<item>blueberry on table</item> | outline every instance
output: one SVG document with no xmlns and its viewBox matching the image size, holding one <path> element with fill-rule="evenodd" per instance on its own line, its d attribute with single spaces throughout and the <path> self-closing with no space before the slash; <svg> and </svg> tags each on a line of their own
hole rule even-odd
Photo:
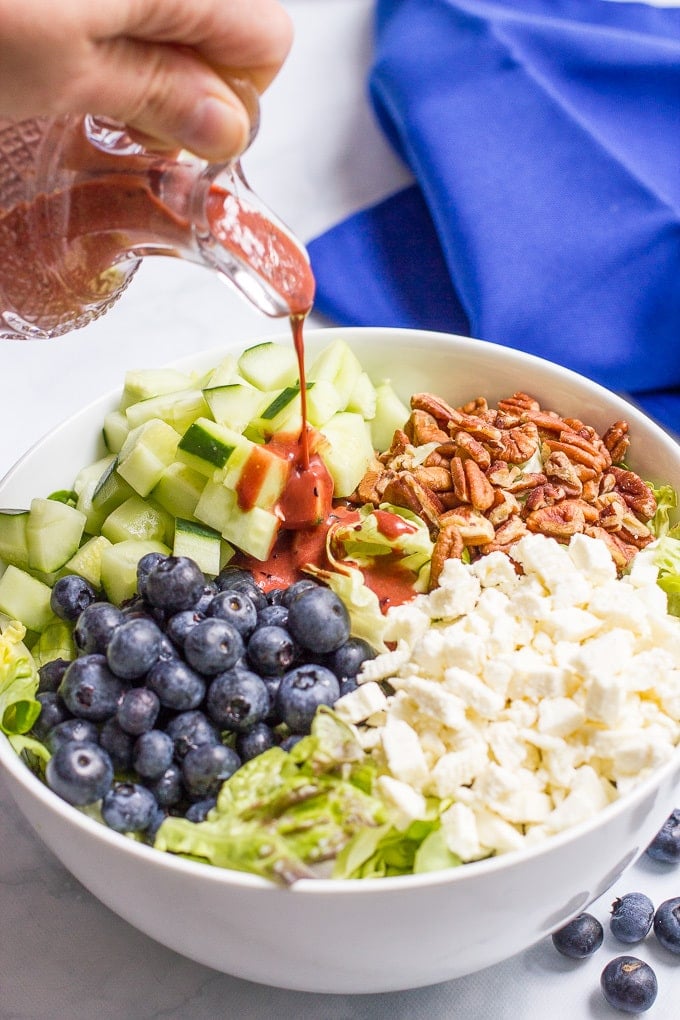
<svg viewBox="0 0 680 1020">
<path fill-rule="evenodd" d="M 71 660 L 61 658 L 57 658 L 41 665 L 38 671 L 39 682 L 38 683 L 38 692 L 41 693 L 57 691 L 63 675 Z"/>
<path fill-rule="evenodd" d="M 233 625 L 244 638 L 248 637 L 254 629 L 258 621 L 258 613 L 254 603 L 247 593 L 236 589 L 226 589 L 216 594 L 211 601 L 206 610 L 206 616 L 211 617 L 217 617 L 225 620 Z"/>
<path fill-rule="evenodd" d="M 349 614 L 342 600 L 330 589 L 318 585 L 305 590 L 289 604 L 288 629 L 297 642 L 302 646 L 318 654 L 333 652 L 348 640 L 350 633 L 350 619 Z"/>
<path fill-rule="evenodd" d="M 85 742 L 71 742 L 60 745 L 48 762 L 45 774 L 48 787 L 70 804 L 80 806 L 93 803 L 101 799 L 109 789 L 113 780 L 113 765 L 107 752 L 97 744 Z"/>
<path fill-rule="evenodd" d="M 81 613 L 90 605 L 94 603 L 97 597 L 96 593 L 92 585 L 79 575 L 71 574 L 58 579 L 53 585 L 50 598 L 50 605 L 52 610 L 60 619 L 71 622 L 76 621 Z"/>
<path fill-rule="evenodd" d="M 235 627 L 226 621 L 218 618 L 206 618 L 189 631 L 184 644 L 184 655 L 191 666 L 199 672 L 207 676 L 214 676 L 233 667 L 244 653 L 244 645 L 242 637 Z"/>
<path fill-rule="evenodd" d="M 205 585 L 205 577 L 195 561 L 183 556 L 167 556 L 155 564 L 149 571 L 145 585 L 145 597 L 152 606 L 172 613 L 193 607 L 201 596 Z"/>
<path fill-rule="evenodd" d="M 302 734 L 308 733 L 317 708 L 321 705 L 332 706 L 339 697 L 339 683 L 335 674 L 325 667 L 313 664 L 308 664 L 293 668 L 283 676 L 276 697 L 276 711 L 281 719 L 293 733 Z"/>
<path fill-rule="evenodd" d="M 137 736 L 149 730 L 154 726 L 160 710 L 160 702 L 157 694 L 151 689 L 147 687 L 135 687 L 124 693 L 117 707 L 116 717 L 122 729 L 133 736 Z"/>
<path fill-rule="evenodd" d="M 142 832 L 147 829 L 156 813 L 157 805 L 155 798 L 152 792 L 140 784 L 129 782 L 116 783 L 107 791 L 102 800 L 101 811 L 105 824 L 119 833 Z"/>
<path fill-rule="evenodd" d="M 680 863 L 680 808 L 676 808 L 666 820 L 661 828 L 647 848 L 646 853 L 649 857 L 659 862 L 673 864 Z"/>
<path fill-rule="evenodd" d="M 227 779 L 239 768 L 241 761 L 235 750 L 220 743 L 196 747 L 188 752 L 182 761 L 182 772 L 184 785 L 190 797 L 201 800 L 210 796 L 216 796 L 223 782 Z"/>
<path fill-rule="evenodd" d="M 96 722 L 105 720 L 114 715 L 123 690 L 121 680 L 110 670 L 106 658 L 100 654 L 88 654 L 75 659 L 65 672 L 59 688 L 59 694 L 71 713 L 80 718 L 89 719 Z"/>
<path fill-rule="evenodd" d="M 621 942 L 630 943 L 636 943 L 645 938 L 652 926 L 654 915 L 654 904 L 644 893 L 632 892 L 618 898 L 613 902 L 610 917 L 610 929 L 613 936 Z"/>
<path fill-rule="evenodd" d="M 196 709 L 178 713 L 168 722 L 165 731 L 172 739 L 174 746 L 174 756 L 181 761 L 188 751 L 204 744 L 220 743 L 220 732 L 201 710 Z"/>
<path fill-rule="evenodd" d="M 32 735 L 38 739 L 44 741 L 49 733 L 55 726 L 69 718 L 72 714 L 65 704 L 59 693 L 54 691 L 48 691 L 37 695 L 36 700 L 41 704 L 40 713 L 32 726 Z"/>
<path fill-rule="evenodd" d="M 58 723 L 49 730 L 45 739 L 45 744 L 53 755 L 62 744 L 71 742 L 90 743 L 99 743 L 99 730 L 96 724 L 89 720 L 74 718 L 70 718 Z"/>
<path fill-rule="evenodd" d="M 104 654 L 110 639 L 115 629 L 124 622 L 125 618 L 121 610 L 109 602 L 95 602 L 84 610 L 79 616 L 74 628 L 73 636 L 76 645 L 81 652 L 86 654 L 97 653 Z"/>
<path fill-rule="evenodd" d="M 626 1013 L 637 1014 L 647 1011 L 653 1004 L 657 996 L 658 985 L 655 973 L 646 962 L 631 956 L 620 956 L 608 962 L 601 975 L 601 989 L 606 1000 L 612 1007 Z"/>
<path fill-rule="evenodd" d="M 287 629 L 274 625 L 257 626 L 251 634 L 246 646 L 246 651 L 248 660 L 253 669 L 259 673 L 271 676 L 281 675 L 289 670 L 299 658 L 299 647 Z"/>
<path fill-rule="evenodd" d="M 174 753 L 174 744 L 172 738 L 166 732 L 156 729 L 152 729 L 140 735 L 134 742 L 131 763 L 138 776 L 147 779 L 158 779 L 168 768 L 172 762 Z"/>
<path fill-rule="evenodd" d="M 157 662 L 149 671 L 146 678 L 147 687 L 156 694 L 161 705 L 176 711 L 182 711 L 198 708 L 205 694 L 206 687 L 204 679 L 189 665 L 180 658 Z"/>
<path fill-rule="evenodd" d="M 137 617 L 126 621 L 116 628 L 109 641 L 106 651 L 107 662 L 112 672 L 123 679 L 132 680 L 142 678 L 159 658 L 161 643 L 161 631 L 155 622 L 149 618 Z"/>
<path fill-rule="evenodd" d="M 206 711 L 210 719 L 220 728 L 239 733 L 244 733 L 266 718 L 270 709 L 270 702 L 267 688 L 263 680 L 256 673 L 243 669 L 221 673 L 210 683 L 206 698 Z"/>
<path fill-rule="evenodd" d="M 654 932 L 661 945 L 671 952 L 680 954 L 680 897 L 675 897 L 667 900 L 660 904 L 655 913 L 653 922 Z"/>
<path fill-rule="evenodd" d="M 585 912 L 578 915 L 564 926 L 552 935 L 553 946 L 563 955 L 573 959 L 583 959 L 590 956 L 602 946 L 604 935 L 603 928 L 599 920 L 591 914 Z"/>
</svg>

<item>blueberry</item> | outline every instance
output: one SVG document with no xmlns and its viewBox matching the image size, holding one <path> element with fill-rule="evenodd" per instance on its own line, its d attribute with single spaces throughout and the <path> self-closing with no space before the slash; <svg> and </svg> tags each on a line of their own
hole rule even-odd
<svg viewBox="0 0 680 1020">
<path fill-rule="evenodd" d="M 145 779 L 157 779 L 165 772 L 172 762 L 174 751 L 173 739 L 166 732 L 156 729 L 152 729 L 138 736 L 134 742 L 132 754 L 132 765 L 139 776 Z"/>
<path fill-rule="evenodd" d="M 281 604 L 272 603 L 259 610 L 257 617 L 257 626 L 273 625 L 286 628 L 288 617 L 288 609 Z"/>
<path fill-rule="evenodd" d="M 137 586 L 137 592 L 142 596 L 146 595 L 147 580 L 151 570 L 155 567 L 165 558 L 165 554 L 158 552 L 150 552 L 141 557 L 137 564 L 136 572 Z"/>
<path fill-rule="evenodd" d="M 145 830 L 144 835 L 147 843 L 153 845 L 158 831 L 162 823 L 168 816 L 168 811 L 161 805 L 157 804 L 149 824 Z"/>
<path fill-rule="evenodd" d="M 623 1012 L 638 1014 L 647 1010 L 654 1004 L 658 989 L 657 980 L 654 972 L 648 964 L 632 956 L 620 956 L 608 962 L 601 974 L 601 988 L 606 1001 L 613 1007 Z"/>
<path fill-rule="evenodd" d="M 58 658 L 43 664 L 39 669 L 38 674 L 39 678 L 38 689 L 38 693 L 55 692 L 58 688 L 64 673 L 71 661 L 62 658 Z"/>
<path fill-rule="evenodd" d="M 281 749 L 289 753 L 303 738 L 302 734 L 291 734 L 282 741 L 280 745 Z"/>
<path fill-rule="evenodd" d="M 95 602 L 97 595 L 92 585 L 83 578 L 75 574 L 70 574 L 58 579 L 54 584 L 51 591 L 50 604 L 52 610 L 60 619 L 72 622 L 77 620 L 82 611 Z"/>
<path fill-rule="evenodd" d="M 214 583 L 218 591 L 229 589 L 235 583 L 245 582 L 251 584 L 255 584 L 252 574 L 249 570 L 232 565 L 227 564 L 215 578 Z"/>
<path fill-rule="evenodd" d="M 162 706 L 178 711 L 182 711 L 197 708 L 203 699 L 206 688 L 205 682 L 201 676 L 185 662 L 180 658 L 157 662 L 148 672 L 146 682 L 149 689 L 155 692 Z"/>
<path fill-rule="evenodd" d="M 99 735 L 99 742 L 109 755 L 116 771 L 127 771 L 131 766 L 134 740 L 133 736 L 127 733 L 120 727 L 117 719 L 114 715 L 102 725 Z"/>
<path fill-rule="evenodd" d="M 160 653 L 161 633 L 156 623 L 149 618 L 140 617 L 128 620 L 119 626 L 112 635 L 106 650 L 106 657 L 110 670 L 123 679 L 131 680 L 143 677 L 158 659 Z"/>
<path fill-rule="evenodd" d="M 232 580 L 226 580 L 218 584 L 219 590 L 232 590 L 244 593 L 250 598 L 258 611 L 267 604 L 267 597 L 254 580 L 250 574 L 244 577 L 238 577 Z"/>
<path fill-rule="evenodd" d="M 332 706 L 339 696 L 339 683 L 334 673 L 320 665 L 309 664 L 294 668 L 283 676 L 277 694 L 276 707 L 281 719 L 293 733 L 308 733 L 316 710 L 320 705 Z"/>
<path fill-rule="evenodd" d="M 183 759 L 182 768 L 184 785 L 191 797 L 195 799 L 203 799 L 209 796 L 216 796 L 223 782 L 231 776 L 241 764 L 238 754 L 232 748 L 220 743 L 199 746 L 189 751 Z"/>
<path fill-rule="evenodd" d="M 285 607 L 289 608 L 293 601 L 295 601 L 299 595 L 308 590 L 319 587 L 319 583 L 310 577 L 300 579 L 289 586 L 280 596 L 280 601 Z"/>
<path fill-rule="evenodd" d="M 241 733 L 246 731 L 266 718 L 270 709 L 269 695 L 265 683 L 258 675 L 248 670 L 234 670 L 218 675 L 209 686 L 206 699 L 206 709 L 209 716 L 218 727 Z"/>
<path fill-rule="evenodd" d="M 274 675 L 281 675 L 289 670 L 299 658 L 299 647 L 287 629 L 273 625 L 265 625 L 256 628 L 251 635 L 246 646 L 247 657 L 250 664 L 254 670 L 261 674 Z"/>
<path fill-rule="evenodd" d="M 190 749 L 206 744 L 218 743 L 220 739 L 219 731 L 201 710 L 192 710 L 179 713 L 170 720 L 166 727 L 166 733 L 173 739 L 175 757 L 180 761 Z"/>
<path fill-rule="evenodd" d="M 356 678 L 364 662 L 376 657 L 376 651 L 368 642 L 361 638 L 351 636 L 338 648 L 329 654 L 325 663 L 336 675 L 340 681 Z"/>
<path fill-rule="evenodd" d="M 200 611 L 193 609 L 188 609 L 174 614 L 168 619 L 165 630 L 166 634 L 175 645 L 178 648 L 182 649 L 187 636 L 190 630 L 198 623 L 205 619 L 205 615 Z"/>
<path fill-rule="evenodd" d="M 239 733 L 236 738 L 235 748 L 242 762 L 256 757 L 276 744 L 274 732 L 265 722 L 258 722 L 245 733 Z"/>
<path fill-rule="evenodd" d="M 675 864 L 680 862 L 680 808 L 675 808 L 645 851 L 650 858 L 663 863 Z"/>
<path fill-rule="evenodd" d="M 175 807 L 182 800 L 184 792 L 181 767 L 173 760 L 162 774 L 153 779 L 146 779 L 146 784 L 153 794 L 160 807 L 167 808 Z"/>
<path fill-rule="evenodd" d="M 268 605 L 281 605 L 283 597 L 287 589 L 279 587 L 270 589 L 266 593 L 266 600 Z"/>
<path fill-rule="evenodd" d="M 215 595 L 206 611 L 207 616 L 223 619 L 232 624 L 244 638 L 248 637 L 258 623 L 258 613 L 251 598 L 244 592 L 233 589 L 226 589 Z"/>
<path fill-rule="evenodd" d="M 160 702 L 158 696 L 153 690 L 146 687 L 135 687 L 124 693 L 118 705 L 116 716 L 120 726 L 126 732 L 134 736 L 138 736 L 154 727 L 160 708 Z"/>
<path fill-rule="evenodd" d="M 98 653 L 103 654 L 114 631 L 126 619 L 120 609 L 110 603 L 104 602 L 95 602 L 81 613 L 75 625 L 73 635 L 76 645 L 80 651 L 87 654 Z"/>
<path fill-rule="evenodd" d="M 358 684 L 356 678 L 345 678 L 340 681 L 340 698 L 354 691 L 358 688 Z"/>
<path fill-rule="evenodd" d="M 208 814 L 216 805 L 216 797 L 208 797 L 195 802 L 190 805 L 185 814 L 186 819 L 194 823 L 199 823 L 205 821 Z"/>
<path fill-rule="evenodd" d="M 604 934 L 602 924 L 590 913 L 581 913 L 552 935 L 553 946 L 563 955 L 573 959 L 583 959 L 590 956 L 602 945 Z"/>
<path fill-rule="evenodd" d="M 181 556 L 167 556 L 152 567 L 146 579 L 145 595 L 148 601 L 155 607 L 174 613 L 194 606 L 202 594 L 205 583 L 205 577 L 196 563 L 187 557 Z"/>
<path fill-rule="evenodd" d="M 655 934 L 658 941 L 668 950 L 676 954 L 680 953 L 680 897 L 675 897 L 662 902 L 655 912 L 653 924 Z"/>
<path fill-rule="evenodd" d="M 204 584 L 203 589 L 199 597 L 192 607 L 195 612 L 206 614 L 208 608 L 212 601 L 212 600 L 219 590 L 214 582 L 214 581 Z"/>
<path fill-rule="evenodd" d="M 49 730 L 45 742 L 52 755 L 60 745 L 71 742 L 76 743 L 99 743 L 99 730 L 95 723 L 88 720 L 71 718 L 58 723 Z"/>
<path fill-rule="evenodd" d="M 36 700 L 41 704 L 40 713 L 32 726 L 32 734 L 39 740 L 44 741 L 52 728 L 69 718 L 72 714 L 58 692 L 48 691 L 37 695 Z"/>
<path fill-rule="evenodd" d="M 622 942 L 629 943 L 638 942 L 645 938 L 652 926 L 654 914 L 654 906 L 651 900 L 645 894 L 633 892 L 616 899 L 612 905 L 610 921 L 610 929 L 615 938 Z"/>
<path fill-rule="evenodd" d="M 143 598 L 138 595 L 136 595 L 121 604 L 120 609 L 123 615 L 125 621 L 133 619 L 144 619 L 152 621 L 156 623 L 160 626 L 164 624 L 166 615 L 164 611 L 153 607 Z"/>
<path fill-rule="evenodd" d="M 84 805 L 96 802 L 104 796 L 113 781 L 113 765 L 106 751 L 97 744 L 82 742 L 64 743 L 58 748 L 47 763 L 45 774 L 48 787 L 72 805 Z"/>
<path fill-rule="evenodd" d="M 186 638 L 184 646 L 184 654 L 190 665 L 199 672 L 207 676 L 214 676 L 234 666 L 244 653 L 243 639 L 235 627 L 224 620 L 217 618 L 206 618 L 191 629 Z"/>
<path fill-rule="evenodd" d="M 147 829 L 156 813 L 157 804 L 152 792 L 140 784 L 128 782 L 122 782 L 114 784 L 103 797 L 101 811 L 104 822 L 111 828 L 120 833 L 137 832 L 142 832 Z"/>
<path fill-rule="evenodd" d="M 109 669 L 106 658 L 99 654 L 88 654 L 74 660 L 65 672 L 59 688 L 59 693 L 67 707 L 73 715 L 95 721 L 104 721 L 115 714 L 123 689 L 120 679 Z"/>
<path fill-rule="evenodd" d="M 347 641 L 350 635 L 350 620 L 348 612 L 343 602 L 331 589 L 319 586 L 305 590 L 289 604 L 288 629 L 297 642 L 302 646 L 318 654 L 328 653 L 334 651 Z"/>
</svg>

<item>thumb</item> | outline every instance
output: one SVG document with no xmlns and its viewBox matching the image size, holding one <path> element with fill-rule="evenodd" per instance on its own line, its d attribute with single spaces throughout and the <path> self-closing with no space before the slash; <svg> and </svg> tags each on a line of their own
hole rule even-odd
<svg viewBox="0 0 680 1020">
<path fill-rule="evenodd" d="M 89 77 L 87 90 L 78 97 L 83 104 L 83 111 L 108 116 L 125 123 L 135 135 L 143 137 L 149 145 L 164 149 L 183 148 L 210 162 L 222 162 L 236 157 L 247 147 L 256 124 L 250 119 L 257 116 L 257 102 L 249 101 L 250 115 L 240 96 L 244 86 L 236 82 L 233 88 L 192 50 L 170 45 L 147 43 L 123 38 L 100 43 L 93 75 Z M 252 96 L 258 96 L 253 87 Z"/>
</svg>

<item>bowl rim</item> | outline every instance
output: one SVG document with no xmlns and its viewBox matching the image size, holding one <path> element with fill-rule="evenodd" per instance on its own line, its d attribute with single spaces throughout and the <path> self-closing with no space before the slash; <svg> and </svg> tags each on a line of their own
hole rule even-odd
<svg viewBox="0 0 680 1020">
<path fill-rule="evenodd" d="M 472 878 L 532 861 L 580 839 L 617 815 L 630 810 L 661 785 L 680 764 L 680 742 L 668 760 L 654 769 L 632 789 L 603 808 L 590 818 L 549 836 L 539 843 L 457 866 L 424 873 L 377 878 L 347 879 L 317 878 L 299 880 L 285 890 L 299 895 L 365 895 L 399 889 L 417 889 Z M 7 736 L 0 730 L 0 766 L 8 771 L 27 793 L 42 802 L 43 806 L 95 839 L 123 852 L 188 876 L 220 884 L 262 890 L 283 889 L 271 880 L 248 872 L 225 868 L 162 851 L 115 831 L 63 800 L 35 775 L 12 746 Z M 305 340 L 312 346 L 334 339 L 369 338 L 419 339 L 418 346 L 446 347 L 452 343 L 467 353 L 484 353 L 488 357 L 500 356 L 514 364 L 538 367 L 543 372 L 553 373 L 578 386 L 585 395 L 617 401 L 630 419 L 652 430 L 663 444 L 678 445 L 669 432 L 624 397 L 596 382 L 546 359 L 492 342 L 445 332 L 398 327 L 358 326 L 354 327 L 322 327 L 308 330 Z M 0 479 L 0 493 L 29 458 L 49 443 L 62 428 L 120 397 L 120 385 L 104 392 L 64 418 L 28 448 Z M 227 340 L 223 345 L 195 352 L 162 364 L 166 367 L 200 371 L 202 366 L 208 367 L 233 349 L 243 349 L 246 341 Z M 252 344 L 270 342 L 293 343 L 289 334 L 278 332 L 253 340 Z M 10 787 L 10 792 L 21 811 L 21 806 Z"/>
</svg>

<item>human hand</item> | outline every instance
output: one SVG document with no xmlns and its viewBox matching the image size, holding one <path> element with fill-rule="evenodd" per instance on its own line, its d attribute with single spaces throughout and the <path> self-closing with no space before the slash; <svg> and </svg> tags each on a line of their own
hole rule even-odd
<svg viewBox="0 0 680 1020">
<path fill-rule="evenodd" d="M 185 148 L 212 162 L 223 162 L 241 153 L 249 141 L 251 126 L 249 112 L 229 81 L 241 79 L 252 84 L 259 94 L 267 88 L 286 58 L 293 37 L 289 18 L 277 0 L 71 0 L 0 0 L 0 115 L 15 119 L 68 113 L 107 116 L 125 123 L 134 137 L 157 149 Z"/>
</svg>

